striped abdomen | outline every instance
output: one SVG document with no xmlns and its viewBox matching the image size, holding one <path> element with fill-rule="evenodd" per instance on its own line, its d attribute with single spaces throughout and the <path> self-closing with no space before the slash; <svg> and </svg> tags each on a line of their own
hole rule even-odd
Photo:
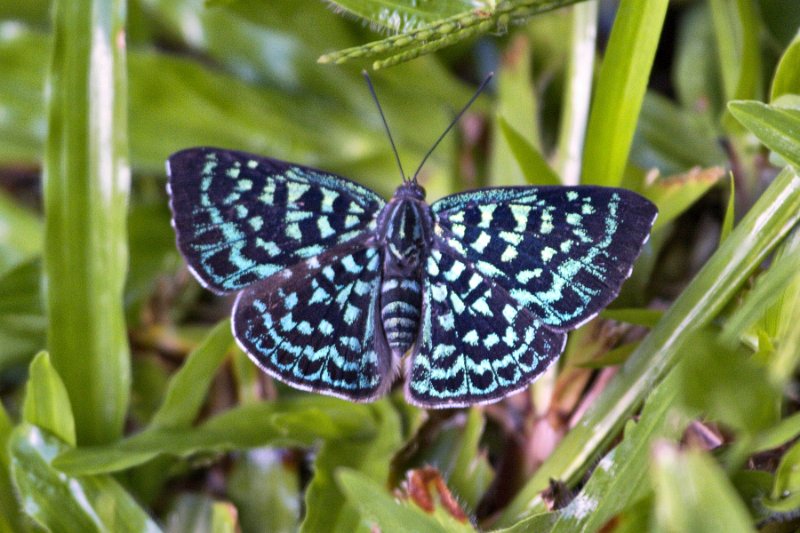
<svg viewBox="0 0 800 533">
<path fill-rule="evenodd" d="M 421 303 L 421 291 L 420 284 L 417 280 L 404 278 L 392 277 L 383 279 L 381 301 L 381 316 L 388 344 L 394 353 L 401 356 L 412 346 L 418 335 Z"/>
</svg>

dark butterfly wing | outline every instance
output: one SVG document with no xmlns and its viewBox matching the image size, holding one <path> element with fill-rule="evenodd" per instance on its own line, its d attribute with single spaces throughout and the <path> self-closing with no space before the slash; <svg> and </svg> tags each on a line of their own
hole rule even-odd
<svg viewBox="0 0 800 533">
<path fill-rule="evenodd" d="M 256 281 L 267 278 L 289 266 L 322 253 L 326 250 L 374 230 L 376 213 L 386 204 L 377 194 L 344 178 L 316 170 L 246 153 L 212 148 L 191 148 L 173 154 L 168 161 L 170 202 L 179 248 L 196 277 L 210 290 L 220 293 L 239 290 Z"/>
<path fill-rule="evenodd" d="M 274 377 L 295 387 L 357 401 L 371 401 L 384 393 L 391 384 L 394 364 L 386 342 L 380 317 L 379 297 L 382 274 L 382 252 L 363 239 L 343 244 L 245 288 L 237 299 L 233 313 L 233 331 L 238 342 L 259 367 Z"/>
<path fill-rule="evenodd" d="M 528 309 L 519 305 L 507 292 L 457 254 L 450 251 L 437 236 L 432 252 L 427 260 L 424 276 L 421 327 L 416 350 L 412 357 L 406 384 L 406 395 L 409 402 L 420 406 L 437 408 L 466 406 L 498 400 L 526 386 L 549 366 L 563 350 L 567 336 L 548 327 Z"/>
<path fill-rule="evenodd" d="M 435 231 L 444 247 L 491 282 L 502 287 L 520 306 L 529 310 L 550 328 L 561 331 L 573 329 L 591 318 L 616 297 L 623 282 L 629 277 L 633 264 L 648 236 L 657 213 L 654 204 L 635 193 L 621 189 L 586 186 L 572 187 L 517 187 L 486 189 L 449 196 L 434 203 Z"/>
</svg>

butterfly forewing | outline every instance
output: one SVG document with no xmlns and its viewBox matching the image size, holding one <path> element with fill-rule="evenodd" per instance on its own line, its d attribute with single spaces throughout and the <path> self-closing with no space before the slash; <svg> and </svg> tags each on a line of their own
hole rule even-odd
<svg viewBox="0 0 800 533">
<path fill-rule="evenodd" d="M 518 306 L 528 309 L 548 327 L 561 331 L 572 330 L 595 315 L 617 295 L 648 235 L 657 212 L 653 204 L 635 193 L 621 189 L 586 187 L 518 187 L 486 189 L 446 197 L 432 205 L 439 242 L 488 279 L 503 288 Z"/>
<path fill-rule="evenodd" d="M 452 252 L 437 238 L 425 266 L 421 327 L 417 348 L 411 359 L 406 388 L 407 399 L 412 403 L 428 407 L 458 407 L 497 400 L 527 385 L 553 362 L 563 349 L 566 336 L 547 327 L 531 312 L 517 303 L 509 294 L 457 254 Z"/>
<path fill-rule="evenodd" d="M 189 266 L 206 287 L 219 293 L 239 290 L 257 281 L 268 277 L 291 265 L 320 254 L 332 247 L 374 231 L 376 214 L 386 203 L 377 194 L 344 178 L 320 171 L 246 153 L 212 148 L 192 148 L 175 153 L 168 160 L 170 201 L 179 247 Z"/>
<path fill-rule="evenodd" d="M 233 331 L 242 348 L 269 374 L 302 389 L 325 393 L 357 401 L 370 401 L 383 393 L 391 383 L 393 365 L 380 320 L 379 296 L 380 292 L 382 255 L 380 249 L 352 241 L 285 270 L 243 290 L 237 300 L 233 314 Z"/>
</svg>

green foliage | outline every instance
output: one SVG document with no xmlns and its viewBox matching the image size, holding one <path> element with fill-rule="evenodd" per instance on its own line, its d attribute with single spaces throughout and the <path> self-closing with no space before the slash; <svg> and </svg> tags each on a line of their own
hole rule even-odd
<svg viewBox="0 0 800 533">
<path fill-rule="evenodd" d="M 413 531 L 774 531 L 769 524 L 800 527 L 800 406 L 796 394 L 800 350 L 800 175 L 800 4 L 787 0 L 686 0 L 622 0 L 614 6 L 574 0 L 419 1 L 321 0 L 134 0 L 33 0 L 0 4 L 0 393 L 0 532 L 13 531 Z M 495 82 L 425 166 L 420 178 L 432 199 L 473 185 L 593 183 L 629 187 L 654 200 L 661 212 L 651 239 L 614 309 L 573 332 L 562 362 L 529 391 L 492 406 L 429 413 L 406 404 L 399 393 L 366 406 L 292 390 L 262 375 L 232 341 L 226 299 L 211 298 L 188 277 L 175 248 L 164 189 L 163 161 L 176 149 L 203 144 L 246 150 L 340 172 L 388 196 L 400 180 L 380 122 L 358 71 L 366 59 L 381 70 L 373 78 L 404 163 L 414 167 L 473 90 L 465 80 L 496 71 Z M 674 43 L 662 36 L 662 27 L 676 27 Z M 664 63 L 657 45 L 674 58 Z M 370 28 L 390 33 L 377 40 Z"/>
</svg>

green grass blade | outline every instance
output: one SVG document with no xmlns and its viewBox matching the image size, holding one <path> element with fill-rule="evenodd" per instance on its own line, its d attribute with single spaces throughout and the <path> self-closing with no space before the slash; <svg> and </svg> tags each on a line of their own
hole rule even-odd
<svg viewBox="0 0 800 533">
<path fill-rule="evenodd" d="M 374 435 L 375 427 L 370 407 L 365 405 L 349 405 L 341 400 L 325 397 L 304 396 L 296 399 L 239 406 L 213 417 L 198 427 L 183 429 L 154 429 L 145 431 L 109 445 L 84 447 L 68 450 L 53 461 L 56 467 L 71 474 L 80 475 L 114 472 L 142 464 L 162 454 L 184 457 L 199 453 L 210 453 L 263 446 L 310 445 L 320 439 L 332 440 L 343 439 L 360 440 Z"/>
<path fill-rule="evenodd" d="M 28 528 L 23 515 L 13 487 L 10 468 L 11 462 L 9 444 L 13 428 L 12 422 L 2 404 L 0 404 L 0 533 L 27 532 Z"/>
<path fill-rule="evenodd" d="M 213 377 L 233 344 L 229 320 L 224 320 L 209 332 L 202 344 L 189 355 L 180 370 L 171 377 L 164 401 L 154 415 L 150 425 L 151 428 L 176 428 L 187 427 L 194 421 L 201 409 Z"/>
<path fill-rule="evenodd" d="M 621 0 L 603 62 L 594 95 L 584 151 L 582 181 L 587 184 L 615 186 L 621 183 L 657 46 L 669 0 Z"/>
<path fill-rule="evenodd" d="M 399 504 L 385 489 L 381 484 L 354 470 L 343 469 L 337 472 L 336 479 L 338 483 L 348 500 L 356 505 L 360 513 L 367 518 L 368 522 L 373 523 L 382 531 L 394 531 L 400 533 L 411 533 L 424 531 L 434 533 L 446 533 L 447 530 L 431 517 L 411 507 Z"/>
<path fill-rule="evenodd" d="M 780 59 L 773 78 L 770 94 L 770 101 L 773 101 L 785 94 L 800 94 L 800 30 L 786 49 Z"/>
<path fill-rule="evenodd" d="M 677 414 L 673 408 L 674 402 L 680 390 L 681 385 L 678 374 L 672 374 L 658 385 L 646 402 L 638 421 L 631 421 L 626 425 L 624 439 L 599 462 L 590 479 L 573 501 L 560 511 L 558 520 L 550 533 L 568 533 L 576 531 L 597 531 L 614 516 L 637 500 L 645 496 L 649 488 L 648 473 L 652 444 L 657 439 L 679 440 L 690 419 L 684 414 Z"/>
<path fill-rule="evenodd" d="M 110 476 L 69 477 L 52 467 L 52 459 L 67 446 L 45 431 L 33 425 L 23 424 L 14 429 L 10 445 L 12 457 L 12 473 L 24 509 L 28 515 L 49 531 L 84 532 L 124 531 L 159 532 L 159 528 L 124 489 Z"/>
<path fill-rule="evenodd" d="M 723 242 L 729 236 L 733 229 L 734 225 L 736 210 L 735 193 L 736 191 L 733 173 L 729 172 L 729 192 L 727 206 L 726 204 L 725 214 L 721 228 L 720 237 L 720 242 Z"/>
<path fill-rule="evenodd" d="M 27 364 L 32 355 L 45 348 L 46 318 L 41 299 L 41 260 L 35 259 L 23 263 L 0 276 L 0 371 L 5 371 L 15 366 Z"/>
<path fill-rule="evenodd" d="M 527 184 L 542 185 L 561 185 L 559 178 L 536 148 L 520 133 L 509 124 L 504 117 L 498 115 L 497 119 L 500 131 L 518 167 L 524 175 L 524 179 Z M 502 178 L 503 185 L 508 184 L 506 179 Z"/>
<path fill-rule="evenodd" d="M 795 167 L 800 169 L 800 110 L 777 107 L 754 101 L 734 101 L 727 104 L 731 114 L 756 136 L 763 144 L 781 156 Z"/>
<path fill-rule="evenodd" d="M 777 178 L 675 302 L 659 323 L 641 343 L 609 386 L 524 487 L 499 518 L 497 526 L 507 526 L 539 508 L 541 501 L 539 495 L 551 478 L 572 482 L 578 479 L 585 468 L 602 450 L 652 389 L 683 355 L 681 348 L 689 337 L 712 320 L 764 258 L 800 219 L 800 177 L 787 167 Z"/>
<path fill-rule="evenodd" d="M 598 2 L 583 2 L 575 5 L 572 9 L 572 43 L 566 75 L 567 85 L 562 105 L 555 168 L 564 185 L 577 185 L 580 180 L 582 164 L 582 155 L 588 120 L 596 51 L 596 41 L 598 10 Z"/>
<path fill-rule="evenodd" d="M 787 386 L 792 380 L 800 361 L 800 330 L 797 326 L 800 321 L 800 274 L 797 270 L 795 262 L 794 276 L 792 280 L 782 288 L 778 304 L 768 311 L 764 320 L 775 324 L 775 337 L 777 344 L 774 354 L 768 361 L 770 375 L 775 382 Z M 796 257 L 800 251 L 800 231 L 795 230 L 782 247 L 780 253 L 775 256 L 774 263 L 783 262 L 788 257 Z"/>
<path fill-rule="evenodd" d="M 736 532 L 748 532 L 754 530 L 750 516 L 744 504 L 725 474 L 711 457 L 700 451 L 694 449 L 684 453 L 677 450 L 675 445 L 663 443 L 654 448 L 652 476 L 655 493 L 655 507 L 656 531 L 677 531 L 695 533 L 715 531 Z"/>
<path fill-rule="evenodd" d="M 710 0 L 711 10 L 725 97 L 725 101 L 737 99 L 761 99 L 761 56 L 759 48 L 759 35 L 760 27 L 754 2 L 750 0 L 739 0 L 735 2 L 724 0 Z M 730 116 L 726 115 L 723 122 L 728 128 L 733 127 L 736 132 L 739 128 L 738 124 L 730 122 Z"/>
<path fill-rule="evenodd" d="M 0 193 L 0 227 L 13 228 L 13 231 L 6 231 L 0 232 L 0 273 L 4 273 L 10 268 L 41 253 L 42 249 L 42 223 L 38 216 L 16 203 L 4 193 Z"/>
<path fill-rule="evenodd" d="M 383 400 L 368 406 L 358 406 L 369 409 L 377 430 L 369 439 L 330 439 L 323 444 L 316 457 L 314 464 L 314 476 L 305 493 L 306 514 L 301 526 L 301 532 L 331 531 L 349 533 L 355 530 L 361 522 L 361 518 L 354 503 L 348 500 L 335 483 L 335 472 L 343 467 L 355 469 L 371 479 L 383 484 L 388 479 L 391 460 L 402 445 L 402 430 L 400 416 L 389 401 Z"/>
<path fill-rule="evenodd" d="M 504 52 L 502 59 L 503 68 L 499 71 L 496 80 L 497 93 L 495 118 L 499 127 L 493 128 L 492 151 L 487 185 L 503 186 L 544 183 L 537 180 L 537 175 L 552 176 L 554 172 L 545 170 L 548 166 L 541 154 L 540 132 L 536 125 L 538 121 L 538 109 L 537 93 L 532 80 L 531 65 L 531 45 L 526 35 L 518 35 L 511 41 Z"/>
<path fill-rule="evenodd" d="M 71 446 L 75 446 L 75 426 L 68 396 L 63 382 L 51 364 L 49 356 L 46 352 L 40 352 L 31 363 L 29 371 L 29 377 L 23 409 L 23 417 L 26 422 L 36 425 L 50 432 Z"/>
<path fill-rule="evenodd" d="M 659 208 L 659 214 L 654 225 L 654 230 L 661 228 L 673 221 L 680 215 L 693 205 L 714 186 L 718 183 L 724 174 L 724 170 L 720 167 L 712 167 L 705 169 L 693 169 L 684 174 L 659 179 L 650 184 L 641 192 Z"/>
<path fill-rule="evenodd" d="M 125 221 L 129 179 L 126 124 L 127 111 L 124 33 L 125 3 L 120 0 L 58 0 L 54 8 L 54 43 L 49 82 L 48 131 L 44 169 L 46 297 L 49 323 L 48 344 L 53 363 L 67 387 L 75 416 L 78 441 L 84 443 L 108 442 L 121 434 L 128 401 L 130 374 L 129 351 L 122 307 L 122 299 L 127 261 Z"/>
<path fill-rule="evenodd" d="M 741 335 L 768 311 L 769 306 L 784 295 L 790 283 L 797 283 L 798 278 L 797 267 L 800 263 L 800 249 L 794 249 L 774 260 L 767 271 L 759 277 L 753 290 L 749 293 L 741 306 L 727 319 L 720 338 L 721 342 L 731 347 L 735 346 Z"/>
</svg>

